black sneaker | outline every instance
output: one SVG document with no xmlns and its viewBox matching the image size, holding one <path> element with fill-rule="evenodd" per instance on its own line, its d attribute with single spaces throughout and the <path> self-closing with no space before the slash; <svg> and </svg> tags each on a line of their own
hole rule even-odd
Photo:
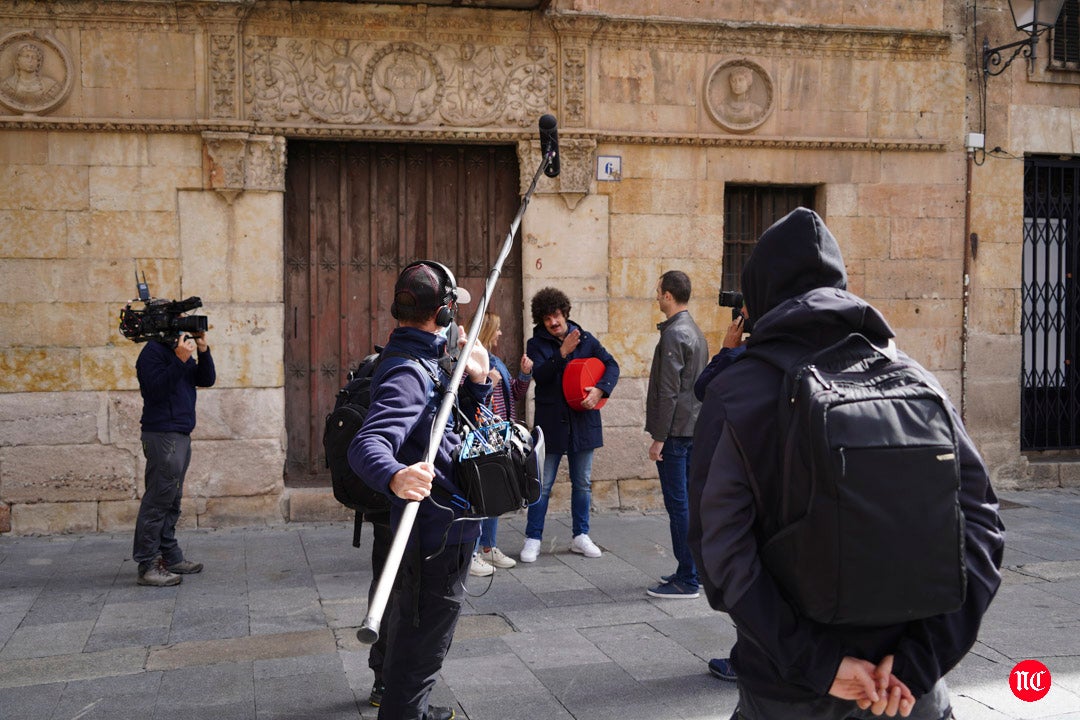
<svg viewBox="0 0 1080 720">
<path fill-rule="evenodd" d="M 369 697 L 369 704 L 374 707 L 380 707 L 385 689 L 385 684 L 381 681 L 376 680 L 373 685 Z"/>
<path fill-rule="evenodd" d="M 182 577 L 178 574 L 174 574 L 167 569 L 162 558 L 158 557 L 146 569 L 140 569 L 137 580 L 137 584 L 144 586 L 163 587 L 177 585 L 182 581 Z"/>
<path fill-rule="evenodd" d="M 166 567 L 169 572 L 177 574 L 193 574 L 201 572 L 204 567 L 202 563 L 196 563 L 189 560 L 184 560 L 180 562 Z"/>
<path fill-rule="evenodd" d="M 686 585 L 676 580 L 661 583 L 661 584 L 647 590 L 647 594 L 652 597 L 658 598 L 677 599 L 695 599 L 700 596 L 699 587 Z"/>
<path fill-rule="evenodd" d="M 735 681 L 737 677 L 729 658 L 713 658 L 708 663 L 708 667 L 710 672 L 713 676 L 726 681 Z"/>
<path fill-rule="evenodd" d="M 429 706 L 428 710 L 424 716 L 424 720 L 453 720 L 456 716 L 455 710 L 451 707 Z"/>
</svg>

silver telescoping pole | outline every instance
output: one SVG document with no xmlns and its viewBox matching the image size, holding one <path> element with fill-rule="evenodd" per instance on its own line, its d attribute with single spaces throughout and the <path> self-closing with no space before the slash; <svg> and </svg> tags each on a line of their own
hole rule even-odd
<svg viewBox="0 0 1080 720">
<path fill-rule="evenodd" d="M 557 148 L 553 148 L 545 153 L 514 219 L 495 264 L 489 274 L 483 294 L 478 304 L 468 331 L 466 342 L 461 351 L 433 424 L 425 458 L 426 462 L 433 463 L 455 400 L 468 358 L 475 344 L 490 297 L 501 273 L 502 266 L 511 249 L 523 216 L 540 177 L 552 163 L 557 154 Z M 367 644 L 373 644 L 378 639 L 381 620 L 409 537 L 415 521 L 420 501 L 408 501 L 404 508 L 383 569 L 363 623 L 357 633 L 357 639 Z"/>
</svg>

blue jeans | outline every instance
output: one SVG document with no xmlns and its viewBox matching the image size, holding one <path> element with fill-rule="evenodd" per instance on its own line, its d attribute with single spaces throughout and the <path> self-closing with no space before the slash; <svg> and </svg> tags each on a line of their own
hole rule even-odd
<svg viewBox="0 0 1080 720">
<path fill-rule="evenodd" d="M 588 534 L 591 497 L 591 470 L 593 451 L 589 450 L 567 453 L 572 490 L 571 504 L 573 536 Z M 538 540 L 542 539 L 545 518 L 551 492 L 563 454 L 549 453 L 545 457 L 542 492 L 538 501 L 529 507 L 527 513 L 526 538 Z"/>
<path fill-rule="evenodd" d="M 496 547 L 496 538 L 498 518 L 493 517 L 480 521 L 481 532 L 478 541 L 478 549 Z"/>
<path fill-rule="evenodd" d="M 663 460 L 656 462 L 665 506 L 669 519 L 673 553 L 678 563 L 675 578 L 681 584 L 694 587 L 700 586 L 695 564 L 688 543 L 689 508 L 688 503 L 688 475 L 693 444 L 691 437 L 668 437 L 663 446 L 662 453 Z"/>
</svg>

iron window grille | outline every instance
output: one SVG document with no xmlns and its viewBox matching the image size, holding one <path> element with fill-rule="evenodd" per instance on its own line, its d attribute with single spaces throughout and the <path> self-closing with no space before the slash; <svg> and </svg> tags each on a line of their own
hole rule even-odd
<svg viewBox="0 0 1080 720">
<path fill-rule="evenodd" d="M 1078 234 L 1080 215 L 1080 159 L 1030 157 L 1025 161 L 1021 315 L 1022 358 L 1021 387 L 1021 450 L 1052 450 L 1080 448 L 1080 381 L 1075 366 L 1076 345 L 1080 326 L 1080 289 L 1077 284 Z"/>
<path fill-rule="evenodd" d="M 724 208 L 724 240 L 722 264 L 723 269 L 721 289 L 741 291 L 741 270 L 754 248 L 759 237 L 767 228 L 793 210 L 800 206 L 814 209 L 815 188 L 804 186 L 740 185 L 728 184 L 725 189 Z"/>
</svg>

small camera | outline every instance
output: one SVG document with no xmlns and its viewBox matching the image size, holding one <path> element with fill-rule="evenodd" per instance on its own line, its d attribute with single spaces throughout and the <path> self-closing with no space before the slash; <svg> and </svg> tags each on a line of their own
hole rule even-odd
<svg viewBox="0 0 1080 720">
<path fill-rule="evenodd" d="M 737 318 L 741 313 L 742 308 L 744 304 L 744 298 L 741 292 L 735 291 L 731 291 L 719 290 L 718 305 L 732 308 L 732 319 Z"/>
</svg>

